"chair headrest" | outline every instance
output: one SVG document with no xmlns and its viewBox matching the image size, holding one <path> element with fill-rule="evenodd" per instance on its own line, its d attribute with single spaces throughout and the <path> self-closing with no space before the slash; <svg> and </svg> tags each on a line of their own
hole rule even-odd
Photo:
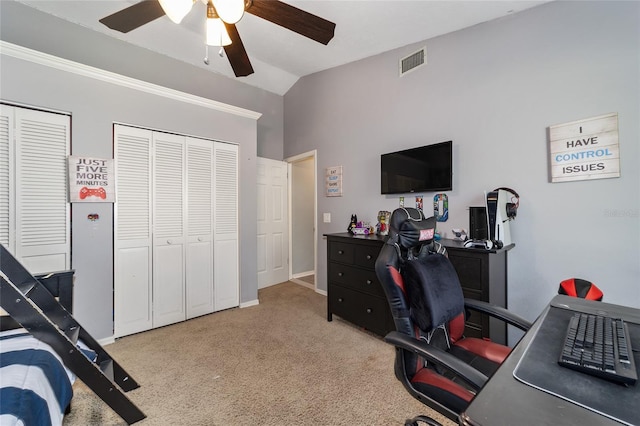
<svg viewBox="0 0 640 426">
<path fill-rule="evenodd" d="M 388 244 L 397 244 L 401 247 L 407 249 L 432 243 L 435 233 L 436 221 L 435 217 L 425 218 L 423 214 L 420 210 L 413 208 L 397 208 L 392 214 L 390 220 L 390 228 Z"/>
</svg>

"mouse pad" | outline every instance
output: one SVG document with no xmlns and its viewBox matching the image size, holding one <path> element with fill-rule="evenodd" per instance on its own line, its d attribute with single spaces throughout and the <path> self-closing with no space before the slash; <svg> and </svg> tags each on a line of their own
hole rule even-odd
<svg viewBox="0 0 640 426">
<path fill-rule="evenodd" d="M 633 425 L 640 425 L 640 410 L 638 406 L 640 399 L 640 379 L 632 386 L 621 385 L 596 377 L 560 366 L 557 362 L 560 354 L 569 320 L 575 311 L 552 307 L 529 345 L 513 373 L 515 378 L 524 383 L 622 423 Z M 636 366 L 640 366 L 640 325 L 627 322 Z"/>
</svg>

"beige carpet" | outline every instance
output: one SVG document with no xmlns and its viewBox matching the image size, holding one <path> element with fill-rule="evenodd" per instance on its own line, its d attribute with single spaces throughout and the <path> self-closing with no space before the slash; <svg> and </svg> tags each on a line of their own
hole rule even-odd
<svg viewBox="0 0 640 426">
<path fill-rule="evenodd" d="M 403 425 L 405 420 L 418 414 L 430 414 L 447 426 L 453 424 L 412 398 L 393 374 L 394 349 L 379 338 L 335 317 L 332 322 L 326 322 L 326 298 L 305 287 L 288 282 L 259 290 L 259 305 L 242 309 L 238 308 L 216 313 L 174 325 L 122 338 L 105 348 L 111 355 L 142 387 L 127 394 L 147 416 L 139 425 Z M 84 384 L 78 381 L 75 385 L 71 412 L 64 420 L 64 426 L 87 425 L 125 425 L 120 417 L 90 391 Z"/>
</svg>

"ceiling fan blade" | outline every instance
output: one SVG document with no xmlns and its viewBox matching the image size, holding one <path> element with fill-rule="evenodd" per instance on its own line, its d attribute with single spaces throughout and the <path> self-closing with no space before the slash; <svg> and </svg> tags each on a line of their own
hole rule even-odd
<svg viewBox="0 0 640 426">
<path fill-rule="evenodd" d="M 121 32 L 126 33 L 165 15 L 165 13 L 160 4 L 157 0 L 145 0 L 98 20 L 103 24 L 110 28 Z"/>
<path fill-rule="evenodd" d="M 253 0 L 253 5 L 246 11 L 249 13 L 267 20 L 309 38 L 325 45 L 333 38 L 336 24 L 290 5 L 276 0 Z"/>
<path fill-rule="evenodd" d="M 223 47 L 236 77 L 240 77 L 247 76 L 254 73 L 253 69 L 237 29 L 235 25 L 224 23 L 232 43 L 230 45 Z"/>
</svg>

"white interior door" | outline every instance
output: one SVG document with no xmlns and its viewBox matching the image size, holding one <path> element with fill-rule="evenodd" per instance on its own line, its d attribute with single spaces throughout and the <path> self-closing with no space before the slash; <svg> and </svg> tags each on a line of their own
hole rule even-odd
<svg viewBox="0 0 640 426">
<path fill-rule="evenodd" d="M 214 311 L 213 253 L 213 142 L 194 138 L 187 138 L 186 152 L 187 194 L 187 223 L 186 284 L 186 313 L 188 319 L 209 313 Z"/>
<path fill-rule="evenodd" d="M 184 161 L 185 136 L 153 132 L 154 154 L 153 179 L 153 210 L 154 214 L 153 229 L 153 326 L 157 327 L 186 320 L 185 301 L 185 258 L 185 219 L 184 204 L 185 184 Z"/>
<path fill-rule="evenodd" d="M 13 216 L 10 220 L 16 231 L 12 234 L 15 245 L 8 247 L 26 268 L 33 274 L 70 269 L 70 244 L 69 207 L 67 192 L 67 159 L 70 147 L 70 117 L 66 115 L 15 107 L 4 106 L 2 114 L 10 108 L 14 111 L 13 134 L 15 145 L 13 155 L 15 176 L 13 182 L 13 199 L 9 199 L 9 206 L 14 206 Z"/>
<path fill-rule="evenodd" d="M 238 147 L 234 145 L 215 142 L 214 147 L 214 296 L 214 307 L 215 311 L 239 306 L 239 252 L 238 229 Z"/>
<path fill-rule="evenodd" d="M 14 180 L 14 123 L 14 108 L 12 107 L 0 104 L 0 243 L 4 245 L 10 252 L 15 253 L 14 232 L 15 225 L 14 204 L 14 193 L 15 189 Z"/>
<path fill-rule="evenodd" d="M 238 176 L 238 147 L 234 145 L 120 125 L 114 125 L 115 140 L 117 197 L 115 208 L 115 336 L 119 337 L 239 305 Z"/>
<path fill-rule="evenodd" d="M 258 207 L 257 263 L 258 277 L 258 288 L 262 288 L 289 280 L 288 255 L 288 216 L 287 193 L 287 162 L 273 160 L 259 157 L 257 163 Z"/>
<path fill-rule="evenodd" d="M 152 132 L 148 130 L 116 125 L 114 129 L 117 198 L 114 207 L 114 322 L 114 336 L 119 337 L 147 330 L 152 328 L 152 263 L 151 158 Z"/>
</svg>

